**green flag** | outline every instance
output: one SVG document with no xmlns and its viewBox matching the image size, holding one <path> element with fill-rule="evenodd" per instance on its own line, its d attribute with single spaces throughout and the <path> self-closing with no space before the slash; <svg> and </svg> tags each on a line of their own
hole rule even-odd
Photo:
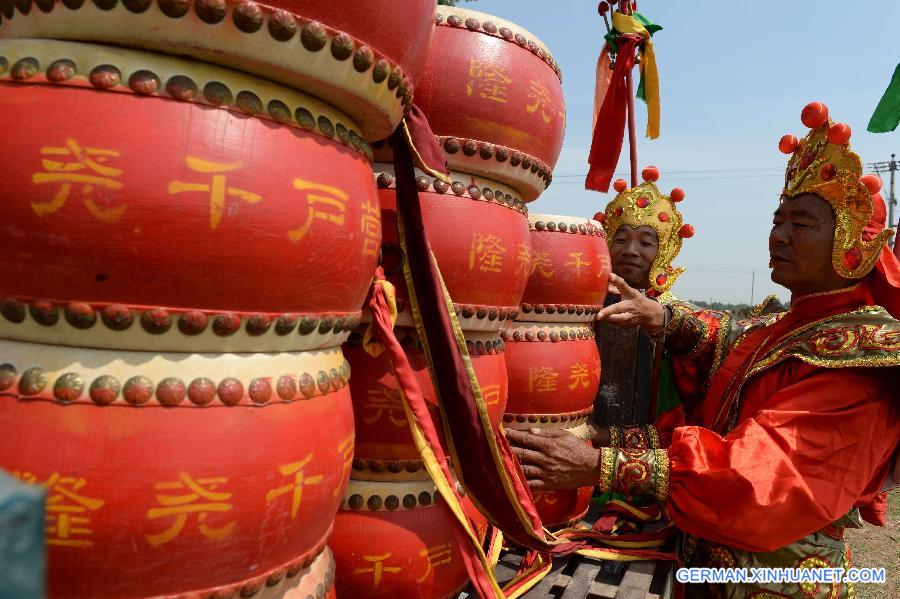
<svg viewBox="0 0 900 599">
<path fill-rule="evenodd" d="M 894 72 L 893 76 L 889 85 L 870 120 L 867 128 L 868 132 L 879 133 L 894 131 L 900 123 L 900 65 L 898 65 Z"/>
</svg>

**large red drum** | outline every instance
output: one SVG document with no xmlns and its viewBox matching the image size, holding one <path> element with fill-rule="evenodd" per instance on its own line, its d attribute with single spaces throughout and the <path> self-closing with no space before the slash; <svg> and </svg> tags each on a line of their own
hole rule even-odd
<svg viewBox="0 0 900 599">
<path fill-rule="evenodd" d="M 584 218 L 537 214 L 529 214 L 532 244 L 532 257 L 531 276 L 525 291 L 519 320 L 545 322 L 567 322 L 592 321 L 603 306 L 607 291 L 611 265 L 608 246 L 603 228 L 598 222 Z"/>
<path fill-rule="evenodd" d="M 353 373 L 350 386 L 353 399 L 356 424 L 356 444 L 352 477 L 356 479 L 388 479 L 428 478 L 409 430 L 399 386 L 386 352 L 374 358 L 362 347 L 360 334 L 354 333 L 344 347 L 344 353 Z M 503 341 L 497 333 L 466 332 L 466 339 L 474 370 L 486 403 L 492 426 L 499 426 L 507 402 L 507 372 Z M 440 427 L 441 418 L 425 355 L 414 329 L 399 327 L 394 331 L 403 346 L 438 428 L 437 433 L 443 438 L 443 431 Z"/>
<path fill-rule="evenodd" d="M 353 414 L 348 384 L 349 370 L 339 348 L 307 352 L 247 355 L 225 354 L 181 354 L 84 349 L 0 340 L 0 466 L 27 482 L 45 486 L 47 493 L 48 592 L 50 596 L 106 598 L 171 596 L 196 593 L 200 596 L 249 596 L 268 585 L 301 586 L 305 577 L 297 578 L 323 551 L 351 469 L 353 445 Z"/>
<path fill-rule="evenodd" d="M 239 70 L 309 92 L 349 114 L 359 123 L 363 136 L 372 141 L 388 137 L 412 102 L 414 83 L 420 75 L 434 33 L 434 0 L 370 0 L 362 7 L 358 2 L 330 0 L 268 0 L 264 3 L 246 0 L 38 0 L 35 7 L 29 0 L 0 2 L 0 38 L 46 38 L 93 42 L 148 49 L 178 55 L 186 55 Z"/>
<path fill-rule="evenodd" d="M 461 326 L 465 330 L 498 330 L 517 315 L 530 271 L 531 241 L 528 228 L 525 204 L 510 187 L 492 180 L 451 171 L 452 183 L 448 184 L 417 171 L 417 184 L 428 238 L 454 306 Z M 413 326 L 412 315 L 408 305 L 408 293 L 402 272 L 402 256 L 397 229 L 396 198 L 393 170 L 390 165 L 376 163 L 378 194 L 381 205 L 384 231 L 383 259 L 389 278 L 397 287 L 400 313 L 398 323 L 405 326 Z"/>
<path fill-rule="evenodd" d="M 535 200 L 551 181 L 551 174 L 560 152 L 565 128 L 565 109 L 558 66 L 543 43 L 532 34 L 517 25 L 491 15 L 455 7 L 439 6 L 437 14 L 437 28 L 428 62 L 416 89 L 416 103 L 424 111 L 434 132 L 441 140 L 450 168 L 491 178 L 514 187 L 525 201 Z"/>
<path fill-rule="evenodd" d="M 430 481 L 386 482 L 351 481 L 346 491 L 344 504 L 336 519 L 332 544 L 337 564 L 336 584 L 339 597 L 375 599 L 441 599 L 453 597 L 468 583 L 468 576 L 452 529 L 458 525 Z M 467 499 L 463 497 L 464 505 L 475 519 L 479 534 L 483 535 L 486 522 L 471 506 Z"/>
<path fill-rule="evenodd" d="M 515 322 L 504 332 L 509 382 L 509 396 L 504 421 L 506 426 L 523 429 L 538 426 L 550 426 L 568 428 L 584 423 L 591 413 L 600 382 L 601 364 L 592 326 L 581 323 L 537 323 Z"/>
<path fill-rule="evenodd" d="M 507 427 L 522 430 L 534 428 L 565 429 L 579 436 L 586 436 L 588 419 L 593 411 L 594 400 L 600 385 L 601 364 L 592 326 L 584 323 L 538 323 L 514 322 L 502 333 L 506 342 L 509 383 L 509 397 L 503 423 Z M 579 522 L 588 509 L 593 488 L 585 487 L 575 490 L 558 490 L 534 493 L 535 506 L 545 526 L 556 528 Z"/>
<path fill-rule="evenodd" d="M 359 322 L 360 308 L 369 286 L 381 243 L 379 207 L 365 145 L 352 120 L 319 100 L 263 80 L 192 62 L 129 50 L 41 40 L 0 40 L 0 160 L 2 164 L 0 216 L 0 268 L 5 272 L 0 295 L 6 296 L 0 320 L 0 336 L 36 341 L 160 351 L 289 351 L 339 345 Z"/>
</svg>

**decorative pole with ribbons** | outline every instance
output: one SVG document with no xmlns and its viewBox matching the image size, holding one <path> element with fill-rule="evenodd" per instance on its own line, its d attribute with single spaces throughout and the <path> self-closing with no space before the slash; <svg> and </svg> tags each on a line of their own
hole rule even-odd
<svg viewBox="0 0 900 599">
<path fill-rule="evenodd" d="M 646 102 L 648 110 L 646 136 L 653 140 L 659 136 L 660 112 L 659 78 L 652 38 L 653 34 L 662 29 L 635 10 L 636 4 L 626 0 L 620 0 L 618 10 L 613 11 L 611 29 L 606 14 L 616 2 L 601 2 L 598 9 L 607 24 L 606 42 L 598 60 L 596 78 L 593 137 L 589 158 L 589 170 L 585 183 L 585 189 L 607 192 L 621 152 L 627 118 L 629 138 L 632 186 L 636 186 L 638 169 L 632 69 L 639 62 L 641 76 L 636 95 Z"/>
</svg>

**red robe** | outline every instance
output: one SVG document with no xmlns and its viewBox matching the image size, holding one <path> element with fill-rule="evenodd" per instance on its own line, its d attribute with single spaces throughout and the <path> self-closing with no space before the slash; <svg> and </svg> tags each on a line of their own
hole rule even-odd
<svg viewBox="0 0 900 599">
<path fill-rule="evenodd" d="M 690 365 L 678 369 L 678 382 L 685 392 L 706 388 L 705 399 L 692 411 L 700 426 L 682 426 L 671 431 L 668 509 L 679 529 L 702 538 L 749 551 L 770 551 L 791 543 L 834 522 L 854 507 L 865 508 L 874 501 L 889 472 L 890 460 L 900 438 L 900 368 L 866 368 L 867 354 L 857 351 L 860 344 L 881 344 L 881 365 L 900 364 L 900 331 L 895 320 L 885 339 L 852 339 L 853 327 L 838 324 L 847 319 L 839 317 L 829 333 L 817 336 L 824 349 L 797 341 L 779 349 L 779 340 L 814 322 L 872 304 L 865 285 L 860 284 L 846 291 L 799 299 L 782 317 L 767 317 L 768 326 L 736 327 L 729 337 L 722 328 L 730 325 L 721 315 L 703 311 L 693 315 L 706 323 L 706 329 L 686 329 L 684 337 L 671 340 L 690 352 L 675 359 Z M 774 362 L 751 375 L 746 374 L 768 359 Z M 746 378 L 739 390 L 728 387 L 741 378 Z M 828 355 L 816 358 L 816 350 Z"/>
<path fill-rule="evenodd" d="M 676 381 L 683 405 L 663 415 L 654 426 L 609 436 L 614 446 L 601 448 L 599 489 L 634 496 L 652 496 L 664 503 L 676 526 L 688 534 L 681 557 L 685 565 L 718 568 L 792 568 L 851 567 L 850 551 L 843 539 L 844 528 L 861 526 L 860 516 L 874 523 L 884 524 L 884 487 L 900 437 L 900 286 L 900 265 L 892 264 L 889 277 L 880 268 L 850 288 L 795 299 L 790 310 L 737 322 L 727 313 L 699 309 L 677 301 L 668 305 L 672 317 L 666 327 L 665 347 L 672 355 Z M 803 596 L 813 599 L 848 599 L 854 595 L 851 584 L 774 583 L 687 585 L 687 596 L 751 599 Z"/>
</svg>

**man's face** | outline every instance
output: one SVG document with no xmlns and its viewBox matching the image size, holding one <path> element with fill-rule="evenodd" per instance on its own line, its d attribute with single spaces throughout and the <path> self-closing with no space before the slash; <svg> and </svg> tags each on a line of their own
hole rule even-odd
<svg viewBox="0 0 900 599">
<path fill-rule="evenodd" d="M 636 228 L 626 225 L 621 225 L 617 230 L 610 244 L 610 251 L 612 272 L 623 278 L 632 287 L 638 289 L 645 289 L 649 287 L 649 273 L 658 251 L 658 239 L 656 231 L 651 227 L 646 225 Z"/>
<path fill-rule="evenodd" d="M 848 281 L 836 273 L 832 265 L 832 250 L 835 223 L 832 208 L 825 200 L 814 194 L 803 194 L 793 198 L 783 198 L 775 213 L 769 240 L 771 278 L 774 282 L 787 288 L 795 295 L 803 295 L 836 289 L 846 286 Z"/>
</svg>

